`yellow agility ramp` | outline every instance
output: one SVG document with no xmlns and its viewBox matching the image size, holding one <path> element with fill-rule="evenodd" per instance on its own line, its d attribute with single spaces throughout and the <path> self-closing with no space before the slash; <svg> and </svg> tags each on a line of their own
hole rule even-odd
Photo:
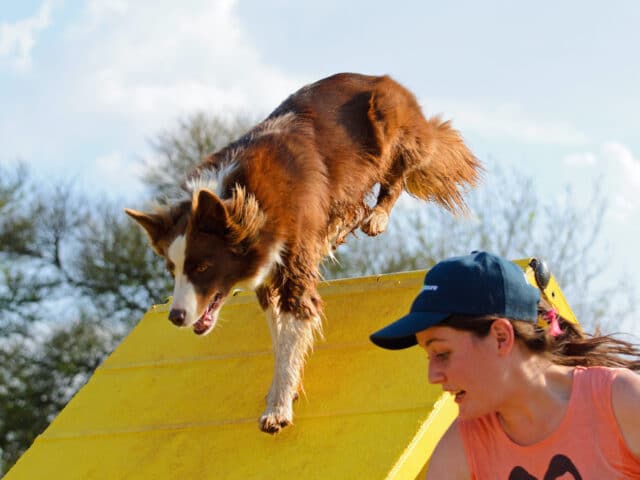
<svg viewBox="0 0 640 480">
<path fill-rule="evenodd" d="M 264 408 L 264 398 L 271 382 L 273 363 L 270 336 L 266 322 L 253 294 L 239 294 L 228 301 L 221 312 L 219 324 L 210 335 L 200 338 L 187 329 L 176 329 L 167 319 L 167 305 L 154 306 L 23 456 L 6 476 L 6 480 L 61 479 L 287 479 L 414 479 L 422 475 L 433 448 L 458 413 L 450 396 L 442 396 L 440 387 L 426 384 L 427 359 L 420 348 L 391 352 L 376 347 L 367 340 L 370 333 L 405 314 L 423 282 L 423 271 L 327 282 L 319 290 L 325 302 L 324 339 L 318 340 L 305 370 L 305 394 L 296 402 L 294 424 L 273 437 L 259 431 L 257 420 Z"/>
</svg>

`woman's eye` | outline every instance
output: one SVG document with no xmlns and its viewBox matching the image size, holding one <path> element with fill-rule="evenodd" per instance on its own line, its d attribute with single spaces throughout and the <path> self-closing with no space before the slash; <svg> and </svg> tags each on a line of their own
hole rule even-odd
<svg viewBox="0 0 640 480">
<path fill-rule="evenodd" d="M 438 353 L 431 356 L 434 358 L 440 361 L 444 361 L 448 360 L 449 356 L 449 352 L 444 352 L 442 353 Z"/>
</svg>

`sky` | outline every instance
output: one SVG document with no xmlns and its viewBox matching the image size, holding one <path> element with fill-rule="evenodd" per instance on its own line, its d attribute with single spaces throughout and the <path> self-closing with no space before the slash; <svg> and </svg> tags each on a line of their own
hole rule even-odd
<svg viewBox="0 0 640 480">
<path fill-rule="evenodd" d="M 593 255 L 610 259 L 608 274 L 613 279 L 629 274 L 636 285 L 640 279 L 640 262 L 636 246 L 640 231 L 640 60 L 640 2 L 633 0 L 600 1 L 584 0 L 521 2 L 492 0 L 436 2 L 429 0 L 397 1 L 203 0 L 85 0 L 0 0 L 0 166 L 23 160 L 44 180 L 71 179 L 88 191 L 120 198 L 130 207 L 144 193 L 139 179 L 141 161 L 150 155 L 149 140 L 198 110 L 229 117 L 242 113 L 265 116 L 287 96 L 305 84 L 340 71 L 391 75 L 414 92 L 427 115 L 440 114 L 452 120 L 478 158 L 516 169 L 534 178 L 541 195 L 551 198 L 570 187 L 576 207 L 588 208 L 595 189 L 604 194 L 609 207 L 603 226 L 604 244 L 594 249 Z"/>
</svg>

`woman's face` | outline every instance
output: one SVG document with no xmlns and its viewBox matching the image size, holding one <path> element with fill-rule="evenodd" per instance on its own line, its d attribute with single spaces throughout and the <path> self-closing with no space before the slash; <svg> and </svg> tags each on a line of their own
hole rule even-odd
<svg viewBox="0 0 640 480">
<path fill-rule="evenodd" d="M 429 383 L 442 385 L 443 390 L 451 393 L 459 407 L 459 417 L 463 419 L 475 418 L 497 410 L 501 400 L 502 384 L 504 380 L 504 366 L 498 353 L 499 347 L 495 338 L 491 332 L 486 338 L 478 338 L 470 332 L 457 330 L 449 327 L 435 326 L 416 334 L 418 343 L 427 353 L 429 359 L 428 374 Z"/>
</svg>

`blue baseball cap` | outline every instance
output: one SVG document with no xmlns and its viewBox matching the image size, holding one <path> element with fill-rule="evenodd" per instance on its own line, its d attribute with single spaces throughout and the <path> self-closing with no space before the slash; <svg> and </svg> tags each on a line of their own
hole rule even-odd
<svg viewBox="0 0 640 480">
<path fill-rule="evenodd" d="M 494 315 L 507 318 L 536 322 L 540 292 L 526 280 L 525 274 L 516 264 L 491 253 L 483 252 L 473 252 L 469 255 L 454 257 L 439 262 L 426 273 L 422 289 L 412 304 L 409 314 L 403 317 L 371 335 L 371 341 L 382 348 L 391 349 L 404 349 L 417 344 L 415 333 L 437 325 L 451 315 L 466 315 L 475 316 Z"/>
</svg>

